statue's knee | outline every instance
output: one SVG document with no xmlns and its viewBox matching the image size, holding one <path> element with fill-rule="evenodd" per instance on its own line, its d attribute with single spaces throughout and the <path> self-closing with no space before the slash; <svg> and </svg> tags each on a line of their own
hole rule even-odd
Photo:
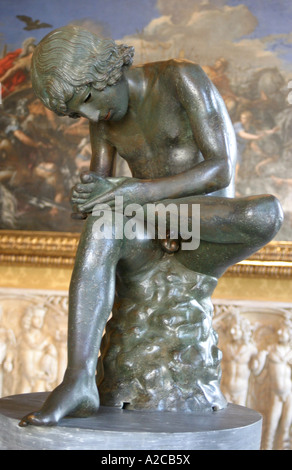
<svg viewBox="0 0 292 470">
<path fill-rule="evenodd" d="M 282 225 L 284 218 L 283 210 L 279 200 L 274 196 L 270 195 L 266 197 L 266 200 L 265 204 L 266 204 L 265 210 L 267 218 L 267 224 L 269 228 L 271 238 L 274 238 L 280 229 Z"/>
<path fill-rule="evenodd" d="M 252 210 L 248 209 L 249 214 L 252 214 L 253 220 L 253 226 L 254 230 L 261 239 L 266 243 L 267 243 L 273 239 L 281 228 L 283 221 L 283 211 L 281 205 L 279 201 L 275 196 L 271 195 L 265 195 L 255 200 L 254 206 Z"/>
<path fill-rule="evenodd" d="M 96 240 L 114 240 L 123 238 L 123 229 L 124 223 L 123 216 L 119 217 L 116 217 L 113 211 L 101 211 L 101 213 L 99 216 L 95 216 L 91 215 L 87 223 L 87 232 L 91 232 L 92 237 Z"/>
<path fill-rule="evenodd" d="M 85 222 L 78 249 L 81 254 L 83 259 L 86 259 L 87 266 L 95 266 L 98 259 L 100 260 L 107 257 L 114 252 L 118 256 L 120 248 L 123 242 L 122 237 L 117 236 L 116 227 L 110 217 L 97 217 L 90 215 Z"/>
</svg>

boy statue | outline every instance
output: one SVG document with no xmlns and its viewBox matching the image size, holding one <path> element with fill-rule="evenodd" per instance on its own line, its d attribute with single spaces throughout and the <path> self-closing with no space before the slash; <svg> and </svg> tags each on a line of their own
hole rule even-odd
<svg viewBox="0 0 292 470">
<path fill-rule="evenodd" d="M 86 217 L 78 249 L 69 292 L 68 363 L 62 383 L 50 394 L 41 409 L 24 417 L 19 425 L 53 425 L 66 416 L 88 416 L 96 412 L 100 404 L 119 408 L 183 411 L 217 410 L 226 407 L 226 401 L 220 391 L 220 352 L 217 348 L 217 337 L 211 326 L 212 306 L 210 299 L 218 279 L 229 266 L 246 258 L 270 241 L 278 231 L 282 222 L 282 211 L 278 200 L 270 195 L 234 199 L 234 176 L 237 152 L 234 131 L 223 101 L 216 89 L 199 66 L 189 61 L 171 60 L 132 66 L 134 48 L 102 39 L 77 27 L 63 27 L 48 34 L 37 46 L 33 56 L 31 75 L 34 90 L 45 106 L 59 115 L 88 118 L 92 149 L 91 171 L 81 176 L 81 182 L 72 190 L 72 202 L 76 211 Z M 167 238 L 114 236 L 121 226 L 103 228 L 113 234 L 105 238 L 95 236 L 96 208 L 106 206 L 114 210 L 118 196 L 124 207 L 134 203 L 142 207 L 159 202 L 187 205 L 190 213 L 193 205 L 200 205 L 200 243 L 196 249 L 182 250 L 180 237 L 173 239 L 171 231 Z M 112 177 L 116 153 L 128 162 L 133 177 Z M 108 323 L 99 360 L 98 355 L 104 330 L 111 311 L 113 317 Z M 116 218 L 120 225 L 126 224 L 129 218 L 125 215 Z"/>
</svg>

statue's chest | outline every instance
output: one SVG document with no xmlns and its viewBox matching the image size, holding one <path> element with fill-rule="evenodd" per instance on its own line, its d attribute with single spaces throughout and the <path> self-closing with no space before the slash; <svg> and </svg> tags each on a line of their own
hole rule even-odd
<svg viewBox="0 0 292 470">
<path fill-rule="evenodd" d="M 110 142 L 117 150 L 120 155 L 128 161 L 138 157 L 149 156 L 156 156 L 180 146 L 187 141 L 192 140 L 192 133 L 184 112 L 176 106 L 169 104 L 163 100 L 161 103 L 157 102 L 145 105 L 139 109 L 138 117 L 130 116 L 125 120 L 112 124 L 109 133 L 108 138 Z"/>
</svg>

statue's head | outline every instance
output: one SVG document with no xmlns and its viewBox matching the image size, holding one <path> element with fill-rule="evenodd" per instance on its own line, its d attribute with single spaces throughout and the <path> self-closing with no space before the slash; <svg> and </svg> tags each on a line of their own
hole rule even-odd
<svg viewBox="0 0 292 470">
<path fill-rule="evenodd" d="M 111 40 L 98 38 L 95 34 L 75 26 L 67 26 L 55 30 L 45 36 L 35 49 L 32 60 L 31 77 L 34 90 L 45 106 L 59 115 L 73 115 L 68 112 L 67 103 L 77 94 L 86 94 L 86 90 L 101 91 L 118 83 L 123 74 L 123 68 L 132 64 L 135 48 L 124 45 L 119 45 Z"/>
</svg>

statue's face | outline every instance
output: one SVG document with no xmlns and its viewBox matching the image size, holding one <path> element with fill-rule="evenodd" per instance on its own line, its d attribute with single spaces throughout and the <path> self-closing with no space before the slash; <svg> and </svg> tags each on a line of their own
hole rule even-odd
<svg viewBox="0 0 292 470">
<path fill-rule="evenodd" d="M 77 93 L 66 103 L 68 111 L 67 114 L 76 117 L 84 117 L 94 122 L 98 122 L 99 120 L 112 121 L 110 120 L 116 121 L 122 119 L 126 113 L 128 108 L 128 86 L 125 80 L 123 79 L 116 84 L 117 85 L 107 86 L 103 91 L 98 91 L 89 85 Z"/>
</svg>

